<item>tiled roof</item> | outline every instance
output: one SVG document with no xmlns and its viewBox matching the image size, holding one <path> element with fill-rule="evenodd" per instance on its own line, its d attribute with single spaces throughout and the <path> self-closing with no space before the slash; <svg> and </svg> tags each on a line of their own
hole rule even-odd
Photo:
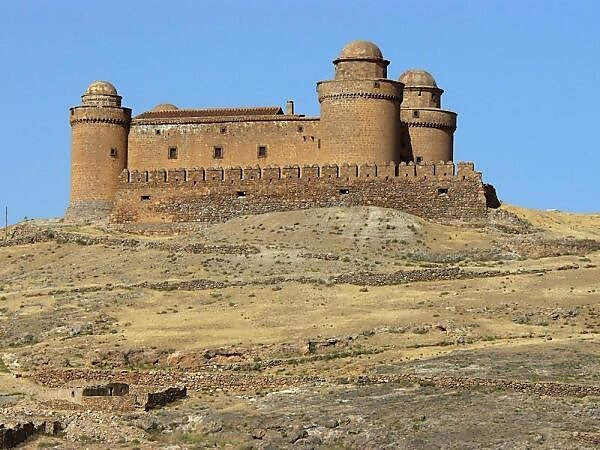
<svg viewBox="0 0 600 450">
<path fill-rule="evenodd" d="M 193 109 L 164 110 L 162 111 L 147 111 L 135 117 L 137 119 L 166 119 L 189 118 L 203 118 L 220 117 L 253 116 L 258 115 L 262 116 L 267 115 L 279 115 L 284 114 L 280 106 L 271 106 L 269 107 L 247 107 L 225 108 Z"/>
</svg>

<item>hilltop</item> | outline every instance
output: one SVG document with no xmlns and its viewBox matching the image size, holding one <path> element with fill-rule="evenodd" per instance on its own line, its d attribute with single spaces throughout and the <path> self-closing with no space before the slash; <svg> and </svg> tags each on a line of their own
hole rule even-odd
<svg viewBox="0 0 600 450">
<path fill-rule="evenodd" d="M 100 448 L 200 448 L 230 444 L 237 448 L 467 448 L 513 447 L 594 448 L 600 441 L 598 425 L 600 305 L 600 215 L 545 212 L 505 206 L 491 212 L 486 226 L 441 225 L 396 210 L 372 207 L 324 208 L 248 216 L 209 226 L 191 235 L 163 236 L 135 235 L 96 225 L 75 225 L 57 221 L 28 221 L 9 228 L 9 240 L 0 242 L 0 389 L 3 420 L 55 416 L 66 430 L 62 435 L 36 437 L 31 445 Z M 134 385 L 188 385 L 188 398 L 154 412 L 93 410 L 46 400 L 42 392 L 78 380 L 122 380 Z"/>
</svg>

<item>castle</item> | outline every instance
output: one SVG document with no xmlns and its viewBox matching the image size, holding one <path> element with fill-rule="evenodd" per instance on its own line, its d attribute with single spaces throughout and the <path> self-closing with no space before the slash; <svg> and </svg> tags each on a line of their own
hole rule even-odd
<svg viewBox="0 0 600 450">
<path fill-rule="evenodd" d="M 306 117 L 295 112 L 293 101 L 287 101 L 285 112 L 280 106 L 201 109 L 181 109 L 171 104 L 163 104 L 132 118 L 131 109 L 121 106 L 121 97 L 113 85 L 104 81 L 93 82 L 82 96 L 82 105 L 69 109 L 72 131 L 71 196 L 66 218 L 75 221 L 108 221 L 118 224 L 138 224 L 209 223 L 221 221 L 243 214 L 337 205 L 373 205 L 400 209 L 431 219 L 467 219 L 485 217 L 487 208 L 497 202 L 492 188 L 484 184 L 472 163 L 453 163 L 453 135 L 456 128 L 456 113 L 441 108 L 442 91 L 428 72 L 421 70 L 407 70 L 396 80 L 386 78 L 388 62 L 376 45 L 366 41 L 354 41 L 347 45 L 333 62 L 335 69 L 334 79 L 316 83 L 321 117 Z"/>
</svg>

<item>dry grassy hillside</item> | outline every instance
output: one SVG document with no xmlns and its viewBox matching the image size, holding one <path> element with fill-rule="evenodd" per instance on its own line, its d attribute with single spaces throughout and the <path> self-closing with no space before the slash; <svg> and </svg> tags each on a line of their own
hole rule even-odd
<svg viewBox="0 0 600 450">
<path fill-rule="evenodd" d="M 200 448 L 229 445 L 240 448 L 596 448 L 600 443 L 598 396 L 600 392 L 600 216 L 534 211 L 509 206 L 493 212 L 487 227 L 449 226 L 428 222 L 402 212 L 370 207 L 317 209 L 246 217 L 209 227 L 191 235 L 160 237 L 131 235 L 99 227 L 39 221 L 11 226 L 9 241 L 0 242 L 0 406 L 5 423 L 30 413 L 58 417 L 66 429 L 60 436 L 37 436 L 29 445 L 86 448 Z M 43 391 L 77 379 L 125 380 L 133 384 L 188 384 L 189 398 L 156 412 L 91 411 L 44 400 Z"/>
</svg>

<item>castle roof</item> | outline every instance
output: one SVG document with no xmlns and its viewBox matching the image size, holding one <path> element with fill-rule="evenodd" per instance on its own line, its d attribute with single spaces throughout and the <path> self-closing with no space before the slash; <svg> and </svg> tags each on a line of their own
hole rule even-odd
<svg viewBox="0 0 600 450">
<path fill-rule="evenodd" d="M 280 106 L 252 107 L 220 108 L 194 109 L 174 109 L 170 108 L 158 109 L 158 105 L 153 110 L 145 112 L 135 117 L 135 119 L 167 119 L 190 118 L 213 118 L 227 117 L 250 116 L 281 115 L 284 113 Z"/>
<path fill-rule="evenodd" d="M 407 87 L 422 87 L 437 88 L 436 82 L 433 76 L 428 72 L 424 70 L 420 69 L 411 69 L 406 71 L 400 76 L 399 81 Z"/>
<path fill-rule="evenodd" d="M 382 53 L 378 46 L 369 41 L 357 40 L 349 43 L 343 48 L 338 58 L 339 60 L 348 59 L 383 59 Z"/>
<path fill-rule="evenodd" d="M 155 112 L 162 111 L 167 111 L 178 110 L 178 108 L 176 105 L 168 103 L 162 103 L 157 105 L 151 110 Z"/>
<path fill-rule="evenodd" d="M 115 96 L 118 95 L 117 91 L 115 87 L 112 83 L 105 81 L 95 81 L 89 85 L 84 94 L 85 95 L 111 95 Z"/>
</svg>

